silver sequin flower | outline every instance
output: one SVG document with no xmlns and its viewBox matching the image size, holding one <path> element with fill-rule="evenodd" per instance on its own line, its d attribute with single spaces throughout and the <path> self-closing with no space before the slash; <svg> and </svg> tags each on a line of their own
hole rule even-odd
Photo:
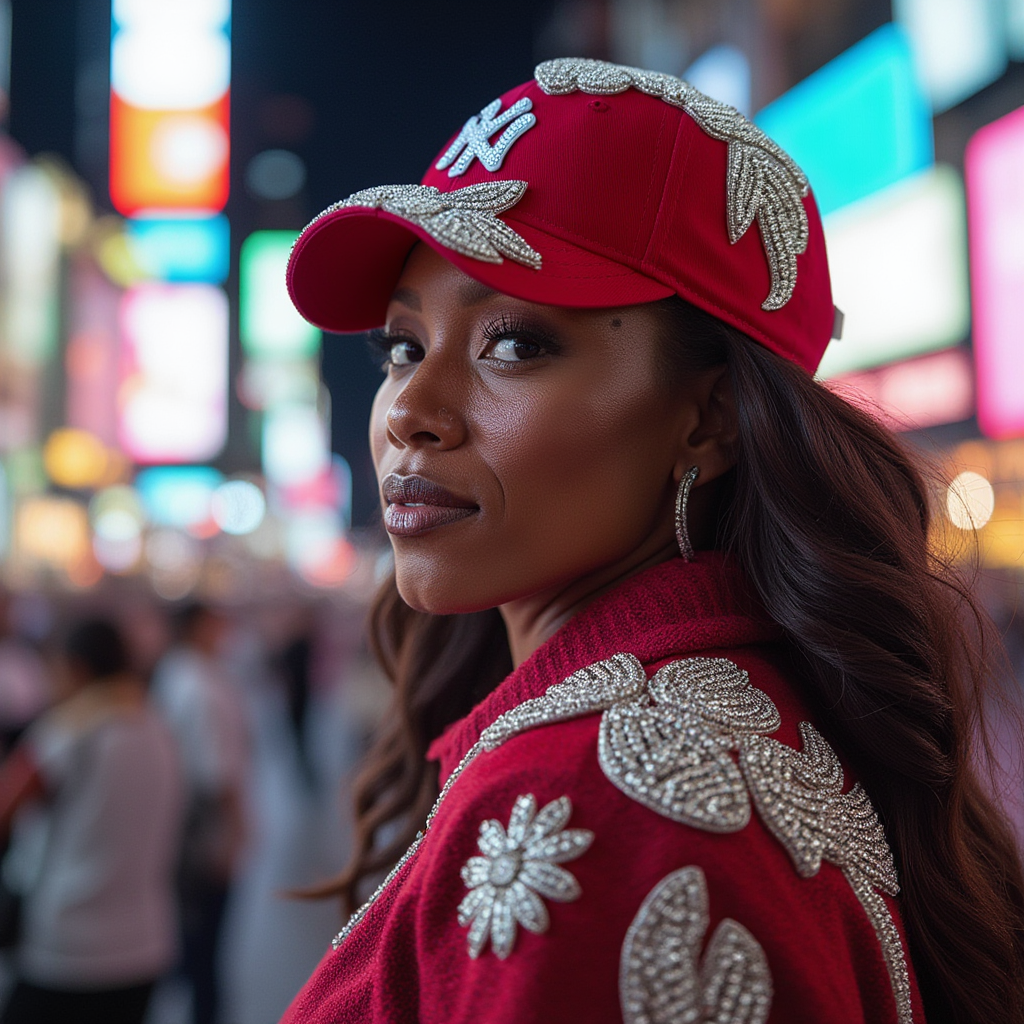
<svg viewBox="0 0 1024 1024">
<path fill-rule="evenodd" d="M 807 178 L 794 161 L 758 127 L 732 107 L 712 99 L 675 76 L 590 59 L 569 58 L 546 61 L 534 69 L 538 86 L 551 96 L 579 92 L 608 96 L 634 88 L 685 111 L 706 134 L 728 144 L 727 191 L 727 227 L 731 243 L 737 242 L 757 218 L 771 276 L 771 289 L 761 308 L 767 311 L 779 310 L 789 301 L 797 283 L 797 255 L 806 251 L 809 235 L 808 219 L 802 200 L 810 192 Z"/>
<path fill-rule="evenodd" d="M 506 257 L 533 269 L 540 269 L 542 256 L 497 216 L 519 202 L 527 188 L 527 182 L 516 180 L 500 180 L 480 183 L 444 193 L 432 186 L 412 185 L 383 185 L 362 190 L 325 209 L 309 226 L 337 210 L 353 207 L 377 208 L 397 216 L 421 228 L 444 246 L 465 256 L 486 262 L 501 264 Z"/>
<path fill-rule="evenodd" d="M 559 865 L 583 855 L 593 840 L 593 833 L 584 829 L 564 829 L 572 812 L 571 800 L 564 796 L 548 804 L 538 813 L 535 796 L 529 794 L 518 797 L 514 805 L 507 830 L 494 818 L 481 823 L 478 846 L 482 855 L 471 857 L 461 870 L 463 881 L 470 890 L 457 909 L 460 926 L 469 927 L 468 946 L 470 957 L 479 957 L 489 939 L 496 957 L 506 959 L 514 946 L 518 923 L 533 933 L 544 933 L 550 924 L 547 909 L 541 897 L 560 902 L 575 901 L 582 892 L 572 873 Z"/>
<path fill-rule="evenodd" d="M 725 917 L 716 928 L 702 958 L 700 953 L 709 924 L 708 895 L 704 874 L 697 866 L 677 870 L 659 882 L 643 902 L 627 933 L 620 960 L 620 998 L 625 1024 L 763 1024 L 769 1013 L 773 991 L 766 954 L 753 935 L 738 922 Z"/>
</svg>

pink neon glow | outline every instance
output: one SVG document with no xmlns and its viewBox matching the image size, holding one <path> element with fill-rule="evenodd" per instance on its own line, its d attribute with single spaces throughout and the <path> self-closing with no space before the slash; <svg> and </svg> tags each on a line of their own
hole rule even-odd
<svg viewBox="0 0 1024 1024">
<path fill-rule="evenodd" d="M 983 433 L 998 439 L 1024 435 L 1024 240 L 1024 106 L 979 130 L 968 143 L 965 159 L 973 304 L 973 339 L 977 379 L 978 421 Z"/>
<path fill-rule="evenodd" d="M 874 370 L 841 375 L 826 382 L 828 386 L 852 403 L 873 415 L 892 429 L 903 431 L 923 428 L 968 419 L 974 411 L 974 391 L 969 354 L 960 347 L 905 361 Z"/>
<path fill-rule="evenodd" d="M 225 443 L 227 429 L 228 299 L 222 290 L 207 284 L 137 284 L 123 295 L 121 307 L 121 380 L 118 397 L 119 441 L 123 451 L 139 463 L 203 462 L 215 456 Z"/>
</svg>

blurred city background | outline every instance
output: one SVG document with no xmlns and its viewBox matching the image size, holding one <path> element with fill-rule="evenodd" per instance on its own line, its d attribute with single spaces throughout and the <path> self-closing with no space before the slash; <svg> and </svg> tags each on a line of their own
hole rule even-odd
<svg viewBox="0 0 1024 1024">
<path fill-rule="evenodd" d="M 387 558 L 365 432 L 380 369 L 360 339 L 325 337 L 293 312 L 284 288 L 284 264 L 297 233 L 318 210 L 370 184 L 417 181 L 428 161 L 469 116 L 552 56 L 586 55 L 673 73 L 753 117 L 807 172 L 824 217 L 835 301 L 845 314 L 844 337 L 829 348 L 820 375 L 903 433 L 940 469 L 935 546 L 978 567 L 978 591 L 1006 638 L 1014 671 L 1024 671 L 1024 629 L 1016 612 L 1024 557 L 1024 0 L 527 0 L 495 3 L 332 0 L 0 0 L 0 731 L 9 747 L 62 693 L 54 652 L 69 625 L 101 615 L 124 632 L 135 677 L 168 679 L 188 650 L 236 707 L 231 773 L 243 826 L 231 869 L 218 958 L 222 1024 L 272 1024 L 315 964 L 340 921 L 336 905 L 289 900 L 281 894 L 336 873 L 345 860 L 349 826 L 344 791 L 386 697 L 362 647 L 362 614 Z M 189 985 L 172 978 L 158 987 L 147 1020 L 167 1024 L 191 1020 Z"/>
</svg>

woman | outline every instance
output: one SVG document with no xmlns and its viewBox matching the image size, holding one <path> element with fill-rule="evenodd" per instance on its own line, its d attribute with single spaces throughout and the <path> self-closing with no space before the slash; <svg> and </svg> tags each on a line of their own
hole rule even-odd
<svg viewBox="0 0 1024 1024">
<path fill-rule="evenodd" d="M 18 849 L 18 840 L 28 841 L 31 833 L 17 835 L 12 853 L 32 858 L 32 878 L 24 888 L 21 935 L 16 948 L 16 982 L 0 1018 L 4 1024 L 48 1024 L 72 1020 L 78 1024 L 142 1024 L 155 981 L 171 967 L 175 953 L 173 875 L 182 808 L 182 783 L 172 738 L 148 704 L 142 683 L 130 673 L 127 648 L 119 630 L 107 620 L 91 619 L 76 624 L 67 634 L 61 660 L 65 697 L 34 723 L 0 769 L 0 826 L 6 831 L 15 812 L 29 803 L 37 804 L 44 827 L 42 849 Z"/>
<path fill-rule="evenodd" d="M 371 441 L 396 568 L 373 609 L 372 639 L 395 689 L 395 709 L 356 789 L 360 837 L 353 862 L 332 888 L 350 903 L 358 883 L 398 861 L 386 882 L 352 918 L 286 1016 L 285 1021 L 786 1021 L 871 1022 L 1024 1020 L 1021 866 L 1006 823 L 978 780 L 973 742 L 985 679 L 969 596 L 928 551 L 928 495 L 920 471 L 894 436 L 811 378 L 836 324 L 819 216 L 802 171 L 749 121 L 672 77 L 583 59 L 542 63 L 534 77 L 470 119 L 418 185 L 368 189 L 325 211 L 299 238 L 288 271 L 292 298 L 307 319 L 334 332 L 377 327 L 387 371 L 372 413 Z"/>
</svg>

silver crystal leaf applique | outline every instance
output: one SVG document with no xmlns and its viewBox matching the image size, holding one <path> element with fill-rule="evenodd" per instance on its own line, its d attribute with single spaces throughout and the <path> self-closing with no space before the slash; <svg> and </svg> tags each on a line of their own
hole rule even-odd
<svg viewBox="0 0 1024 1024">
<path fill-rule="evenodd" d="M 727 183 L 727 227 L 731 243 L 737 242 L 757 218 L 771 276 L 771 288 L 761 307 L 768 312 L 780 309 L 791 299 L 797 281 L 797 256 L 806 250 L 809 236 L 808 218 L 802 199 L 810 193 L 807 178 L 792 159 L 759 128 L 734 108 L 709 97 L 675 76 L 590 59 L 567 58 L 543 62 L 535 70 L 536 81 L 545 94 L 558 95 L 579 92 L 601 95 L 615 94 L 634 88 L 685 111 L 707 135 L 728 144 Z"/>
<path fill-rule="evenodd" d="M 772 1001 L 772 982 L 765 952 L 752 934 L 738 922 L 727 918 L 718 924 L 702 958 L 701 953 L 709 923 L 707 886 L 702 870 L 692 865 L 674 872 L 659 882 L 643 902 L 626 935 L 620 962 L 620 999 L 625 1024 L 764 1024 Z"/>
<path fill-rule="evenodd" d="M 550 686 L 543 696 L 525 701 L 502 715 L 481 733 L 480 742 L 486 750 L 494 749 L 515 735 L 537 726 L 567 720 L 607 709 L 621 702 L 633 699 L 644 699 L 647 686 L 647 676 L 639 660 L 630 654 L 621 653 L 574 672 L 561 683 Z"/>
<path fill-rule="evenodd" d="M 642 699 L 617 704 L 603 713 L 599 735 L 599 762 L 606 776 L 619 790 L 670 819 L 707 831 L 733 832 L 743 828 L 750 819 L 750 804 L 744 780 L 731 754 L 745 734 L 774 731 L 781 725 L 778 711 L 768 696 L 750 684 L 748 675 L 728 659 L 697 657 L 674 662 L 662 667 L 648 683 L 648 693 L 657 703 Z"/>
<path fill-rule="evenodd" d="M 478 159 L 488 172 L 495 172 L 500 168 L 511 145 L 538 121 L 532 112 L 532 101 L 524 96 L 499 115 L 501 100 L 496 98 L 479 113 L 468 119 L 457 137 L 435 165 L 436 170 L 448 169 L 449 177 L 461 176 L 469 167 L 474 159 Z M 489 143 L 489 139 L 502 128 L 506 128 L 493 146 Z"/>
<path fill-rule="evenodd" d="M 787 850 L 800 876 L 810 877 L 817 873 L 823 860 L 840 867 L 862 905 L 878 937 L 893 989 L 900 1024 L 912 1022 L 911 990 L 902 941 L 881 892 L 894 896 L 900 891 L 892 856 L 881 824 L 867 795 L 858 782 L 847 794 L 842 792 L 843 770 L 834 750 L 808 721 L 799 724 L 803 748 L 800 752 L 767 737 L 751 736 L 740 747 L 740 765 L 762 820 Z"/>
<path fill-rule="evenodd" d="M 499 265 L 506 257 L 532 269 L 540 269 L 542 258 L 524 239 L 497 216 L 519 202 L 528 187 L 526 182 L 514 179 L 480 183 L 446 192 L 432 186 L 412 185 L 386 185 L 364 189 L 327 208 L 312 223 L 338 210 L 351 207 L 367 207 L 380 209 L 397 216 L 421 228 L 442 245 L 464 256 Z"/>
<path fill-rule="evenodd" d="M 498 820 L 490 819 L 481 823 L 478 844 L 481 856 L 470 857 L 460 873 L 469 891 L 458 908 L 459 925 L 469 928 L 467 940 L 470 957 L 477 958 L 489 942 L 498 959 L 506 959 L 514 947 L 518 924 L 539 935 L 549 928 L 549 918 L 544 899 L 562 902 L 575 901 L 582 893 L 574 876 L 560 864 L 579 858 L 589 847 L 595 836 L 587 829 L 565 829 L 572 812 L 571 800 L 564 796 L 548 804 L 538 812 L 535 796 L 528 794 L 516 798 L 506 830 Z"/>
</svg>

